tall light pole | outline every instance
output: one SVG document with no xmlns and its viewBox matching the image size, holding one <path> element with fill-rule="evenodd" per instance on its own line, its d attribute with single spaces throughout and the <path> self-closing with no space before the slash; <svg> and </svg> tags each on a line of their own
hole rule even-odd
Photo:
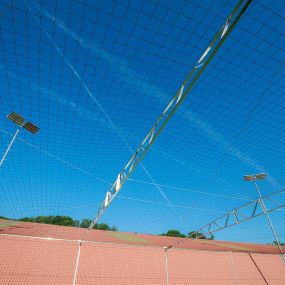
<svg viewBox="0 0 285 285">
<path fill-rule="evenodd" d="M 265 173 L 261 173 L 257 174 L 245 175 L 244 178 L 245 181 L 253 181 L 255 185 L 256 191 L 257 191 L 260 203 L 261 206 L 264 213 L 265 213 L 272 232 L 275 240 L 275 242 L 279 250 L 279 251 L 284 263 L 285 263 L 285 259 L 283 251 L 281 246 L 276 232 L 272 222 L 269 214 L 267 210 L 264 202 L 259 188 L 257 182 L 257 180 L 261 180 L 265 179 L 266 175 Z"/>
<path fill-rule="evenodd" d="M 20 131 L 22 127 L 33 134 L 36 134 L 39 130 L 39 128 L 30 122 L 26 121 L 23 117 L 15 112 L 12 112 L 6 117 L 15 123 L 19 126 L 12 138 L 0 162 L 0 169 L 7 155 Z"/>
</svg>

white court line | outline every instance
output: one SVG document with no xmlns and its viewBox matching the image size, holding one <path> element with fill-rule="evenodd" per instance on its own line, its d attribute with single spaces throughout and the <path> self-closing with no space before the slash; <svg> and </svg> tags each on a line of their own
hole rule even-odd
<svg viewBox="0 0 285 285">
<path fill-rule="evenodd" d="M 24 235 L 8 234 L 0 234 L 0 238 L 2 236 L 11 237 L 22 238 L 35 239 L 53 241 L 63 241 L 83 244 L 84 243 L 88 243 L 100 245 L 107 245 L 127 247 L 140 247 L 165 250 L 165 246 L 152 245 L 136 244 L 117 243 L 107 242 L 92 241 L 84 240 L 69 239 L 55 238 L 50 237 L 28 236 Z M 212 250 L 214 249 L 198 249 L 185 247 L 185 248 L 174 247 L 173 249 L 178 250 L 185 250 L 199 252 L 203 253 L 204 252 L 222 252 L 226 253 L 228 252 L 239 253 L 243 253 L 247 254 L 249 252 L 240 251 L 224 250 L 226 249 L 220 250 L 222 249 L 216 250 L 218 249 Z M 251 251 L 251 253 L 266 255 L 267 254 L 279 254 L 273 252 L 267 253 Z M 124 233 L 127 234 L 129 233 Z M 256 244 L 251 244 L 254 245 Z"/>
</svg>

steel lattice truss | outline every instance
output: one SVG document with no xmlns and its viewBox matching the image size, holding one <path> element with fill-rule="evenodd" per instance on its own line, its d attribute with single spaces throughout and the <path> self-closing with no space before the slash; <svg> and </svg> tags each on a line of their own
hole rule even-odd
<svg viewBox="0 0 285 285">
<path fill-rule="evenodd" d="M 213 234 L 213 233 L 238 224 L 242 223 L 254 218 L 277 210 L 285 207 L 285 190 L 282 190 L 269 195 L 263 197 L 264 203 L 271 206 L 266 208 L 265 210 L 262 206 L 261 200 L 259 199 L 246 204 L 234 209 L 223 216 L 215 220 L 200 228 L 189 236 L 191 238 L 198 238 L 200 233 L 206 236 Z"/>
<path fill-rule="evenodd" d="M 177 109 L 184 100 L 193 87 L 196 82 L 213 57 L 215 55 L 225 39 L 237 23 L 241 16 L 245 12 L 251 1 L 239 1 L 238 5 L 233 10 L 220 30 L 215 35 L 209 45 L 204 52 L 186 78 L 176 93 L 155 123 L 124 168 L 119 174 L 116 181 L 107 193 L 104 201 L 100 207 L 96 216 L 90 226 L 91 229 L 95 223 L 97 223 L 101 216 L 134 170 L 146 154 L 148 150 L 151 146 L 172 116 L 173 116 Z"/>
</svg>

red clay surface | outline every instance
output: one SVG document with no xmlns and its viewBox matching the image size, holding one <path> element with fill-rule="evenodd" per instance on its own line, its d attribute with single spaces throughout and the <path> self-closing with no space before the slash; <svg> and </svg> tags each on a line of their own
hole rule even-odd
<svg viewBox="0 0 285 285">
<path fill-rule="evenodd" d="M 285 285 L 285 266 L 278 254 L 263 254 L 259 252 L 275 252 L 273 246 L 239 243 L 201 240 L 189 241 L 180 244 L 178 248 L 171 248 L 166 252 L 163 247 L 177 242 L 177 238 L 114 232 L 108 232 L 95 230 L 88 233 L 86 242 L 79 242 L 86 233 L 86 229 L 0 220 L 0 284 L 47 284 L 122 285 L 160 285 L 205 284 L 220 285 L 224 284 L 255 285 L 267 284 L 278 285 Z M 260 253 L 250 253 L 246 250 L 253 251 Z"/>
<path fill-rule="evenodd" d="M 121 244 L 128 244 L 148 246 L 154 246 L 163 247 L 173 245 L 178 248 L 183 248 L 201 250 L 226 251 L 241 252 L 270 253 L 278 253 L 277 246 L 260 244 L 242 243 L 224 241 L 198 240 L 188 240 L 177 238 L 163 236 L 136 234 L 132 233 L 112 232 L 107 231 L 93 230 L 87 233 L 86 229 L 71 227 L 67 227 L 34 223 L 20 222 L 4 220 L 0 220 L 0 235 L 3 234 L 28 236 L 37 237 L 51 238 L 75 240 L 80 240 L 84 238 L 87 241 Z"/>
<path fill-rule="evenodd" d="M 280 257 L 277 255 L 272 254 L 266 255 L 256 254 L 252 254 L 252 256 L 258 267 L 264 276 L 264 277 L 268 282 L 270 284 L 274 285 L 281 284 L 285 284 L 285 268 L 284 270 L 285 264 L 282 262 L 280 262 Z"/>
<path fill-rule="evenodd" d="M 111 285 L 116 284 L 123 285 L 128 284 L 137 285 L 141 284 L 154 285 L 165 285 L 166 281 L 164 251 L 157 248 L 120 246 L 108 244 L 100 244 L 84 243 L 81 249 L 81 261 L 78 272 L 77 279 L 78 284 L 102 284 Z"/>
<path fill-rule="evenodd" d="M 59 284 L 110 285 L 114 284 L 123 285 L 160 285 L 164 284 L 175 285 L 197 284 L 226 285 L 236 284 L 245 285 L 260 285 L 264 284 L 281 285 L 285 284 L 285 266 L 277 254 L 252 254 L 239 252 L 221 251 L 205 251 L 178 249 L 169 249 L 166 254 L 164 248 L 144 246 L 133 246 L 118 244 L 108 244 L 88 242 L 82 243 L 64 240 L 45 240 L 41 238 L 36 238 L 16 236 L 0 236 L 0 284 Z M 76 272 L 76 263 L 79 247 L 80 251 L 78 267 Z"/>
<path fill-rule="evenodd" d="M 72 284 L 72 280 L 74 271 L 75 260 L 77 252 L 78 244 L 76 243 L 67 243 L 63 241 L 51 241 L 5 236 L 0 236 L 0 284 L 59 284 Z"/>
</svg>

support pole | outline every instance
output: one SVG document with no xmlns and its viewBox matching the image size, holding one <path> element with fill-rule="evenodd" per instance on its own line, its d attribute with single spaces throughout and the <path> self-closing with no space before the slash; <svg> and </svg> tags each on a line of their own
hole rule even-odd
<svg viewBox="0 0 285 285">
<path fill-rule="evenodd" d="M 74 270 L 73 283 L 71 284 L 76 285 L 77 281 L 77 276 L 79 265 L 80 256 L 82 243 L 84 241 L 79 241 L 79 245 L 76 259 L 75 272 Z"/>
<path fill-rule="evenodd" d="M 165 263 L 166 279 L 166 285 L 169 285 L 169 278 L 168 263 L 168 257 L 167 250 L 170 248 L 168 247 L 164 247 Z"/>
<path fill-rule="evenodd" d="M 9 150 L 11 149 L 12 145 L 14 142 L 17 136 L 18 135 L 21 128 L 21 126 L 20 126 L 15 133 L 5 152 L 0 162 L 0 168 L 1 168 L 3 163 L 5 159 L 8 154 Z"/>
</svg>

